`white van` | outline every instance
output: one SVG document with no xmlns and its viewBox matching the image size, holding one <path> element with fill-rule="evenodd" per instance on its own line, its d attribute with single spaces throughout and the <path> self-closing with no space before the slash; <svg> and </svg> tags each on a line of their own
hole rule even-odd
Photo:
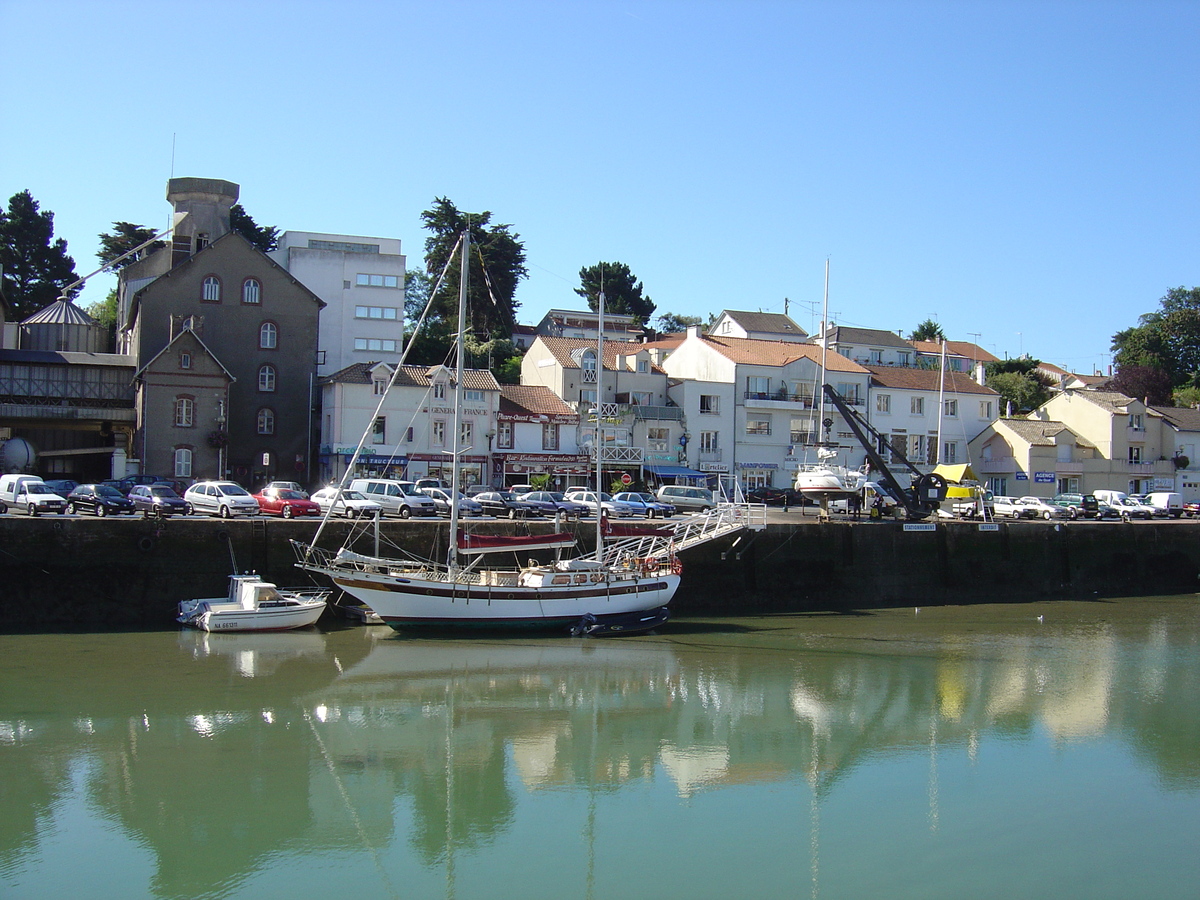
<svg viewBox="0 0 1200 900">
<path fill-rule="evenodd" d="M 1126 492 L 1104 489 L 1099 489 L 1092 492 L 1098 501 L 1117 506 L 1121 505 L 1128 496 Z"/>
<path fill-rule="evenodd" d="M 415 515 L 422 516 L 436 517 L 437 511 L 433 499 L 419 490 L 413 482 L 400 481 L 385 479 L 362 478 L 352 480 L 347 489 L 363 494 L 366 498 L 379 504 L 384 514 L 390 514 L 405 518 Z"/>
<path fill-rule="evenodd" d="M 24 511 L 31 516 L 52 512 L 62 514 L 66 512 L 67 500 L 49 489 L 40 476 L 13 474 L 0 475 L 0 512 L 4 512 L 10 507 Z"/>
<path fill-rule="evenodd" d="M 1167 516 L 1179 518 L 1183 515 L 1183 501 L 1180 493 L 1160 491 L 1148 494 L 1145 502 L 1155 509 L 1155 514 L 1159 516 Z"/>
</svg>

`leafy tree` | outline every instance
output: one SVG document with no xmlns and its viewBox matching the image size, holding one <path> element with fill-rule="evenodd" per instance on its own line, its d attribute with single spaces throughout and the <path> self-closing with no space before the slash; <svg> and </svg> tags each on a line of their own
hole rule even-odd
<svg viewBox="0 0 1200 900">
<path fill-rule="evenodd" d="M 1175 386 L 1183 386 L 1200 372 L 1200 287 L 1186 288 L 1181 286 L 1170 290 L 1160 300 L 1160 309 L 1141 316 L 1137 326 L 1118 332 L 1113 338 L 1114 362 L 1118 369 L 1130 366 L 1155 368 L 1166 372 Z"/>
<path fill-rule="evenodd" d="M 278 243 L 278 228 L 273 226 L 259 226 L 240 204 L 234 204 L 230 210 L 230 225 L 233 230 L 239 233 L 264 254 L 275 249 Z"/>
<path fill-rule="evenodd" d="M 166 246 L 162 240 L 155 240 L 137 253 L 129 256 L 119 262 L 112 263 L 122 256 L 154 238 L 157 232 L 150 228 L 121 221 L 113 221 L 113 231 L 98 235 L 102 246 L 96 255 L 107 271 L 116 272 L 128 265 L 141 259 Z"/>
<path fill-rule="evenodd" d="M 112 288 L 105 299 L 91 304 L 84 310 L 100 324 L 111 330 L 115 329 L 118 313 L 118 292 L 116 288 Z"/>
<path fill-rule="evenodd" d="M 14 319 L 20 321 L 55 301 L 66 286 L 77 280 L 74 261 L 67 253 L 67 243 L 63 238 L 53 239 L 53 212 L 40 210 L 28 189 L 11 196 L 7 210 L 0 210 L 0 264 L 3 268 L 2 291 Z M 69 294 L 73 297 L 80 291 L 78 287 Z"/>
<path fill-rule="evenodd" d="M 1051 379 L 1037 369 L 1041 361 L 1025 357 L 1018 359 L 992 362 L 987 365 L 985 383 L 1000 395 L 1003 408 L 1011 402 L 1014 413 L 1025 413 L 1037 408 L 1049 399 Z"/>
<path fill-rule="evenodd" d="M 1150 405 L 1168 405 L 1172 402 L 1173 384 L 1170 375 L 1162 369 L 1154 366 L 1125 365 L 1118 368 L 1110 383 L 1112 389 L 1131 397 L 1144 400 Z"/>
<path fill-rule="evenodd" d="M 909 339 L 913 341 L 931 341 L 940 343 L 945 340 L 945 335 L 941 325 L 932 319 L 926 319 L 918 325 L 916 329 L 912 332 Z"/>
<path fill-rule="evenodd" d="M 649 320 L 655 309 L 655 305 L 648 296 L 644 296 L 644 285 L 632 273 L 628 265 L 620 262 L 600 262 L 595 265 L 581 268 L 580 273 L 581 287 L 574 292 L 587 300 L 589 308 L 594 312 L 598 310 L 598 298 L 602 287 L 605 296 L 606 313 L 633 316 L 640 325 Z"/>
<path fill-rule="evenodd" d="M 658 331 L 664 334 L 680 333 L 685 331 L 689 326 L 705 324 L 700 316 L 687 316 L 665 313 L 657 317 Z"/>
<path fill-rule="evenodd" d="M 518 304 L 515 298 L 516 286 L 527 275 L 524 246 L 510 224 L 491 225 L 491 212 L 467 213 L 460 211 L 447 197 L 435 198 L 432 208 L 421 213 L 425 228 L 431 232 L 425 243 L 426 268 L 434 283 L 449 261 L 446 279 L 434 300 L 434 309 L 442 319 L 456 324 L 461 262 L 461 255 L 454 252 L 459 237 L 469 226 L 472 244 L 469 275 L 468 310 L 471 331 L 491 336 L 511 337 Z"/>
<path fill-rule="evenodd" d="M 418 321 L 427 304 L 435 282 L 431 276 L 423 270 L 417 269 L 408 269 L 405 275 L 405 318 L 407 323 L 414 324 Z"/>
</svg>

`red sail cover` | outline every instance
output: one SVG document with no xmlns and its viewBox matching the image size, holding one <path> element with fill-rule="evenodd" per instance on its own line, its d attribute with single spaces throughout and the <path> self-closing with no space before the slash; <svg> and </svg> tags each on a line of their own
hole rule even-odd
<svg viewBox="0 0 1200 900">
<path fill-rule="evenodd" d="M 458 551 L 465 554 L 475 554 L 561 548 L 574 546 L 576 542 L 574 534 L 568 532 L 543 535 L 512 536 L 480 535 L 461 532 L 457 535 Z"/>
</svg>

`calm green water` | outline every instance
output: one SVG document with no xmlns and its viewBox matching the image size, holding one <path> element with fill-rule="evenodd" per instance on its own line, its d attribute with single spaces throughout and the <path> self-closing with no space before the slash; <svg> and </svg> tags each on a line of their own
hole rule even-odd
<svg viewBox="0 0 1200 900">
<path fill-rule="evenodd" d="M 1191 597 L 1102 603 L 902 610 L 867 615 L 675 622 L 659 636 L 585 641 L 555 638 L 412 639 L 378 628 L 268 635 L 149 634 L 0 636 L 0 896 L 7 898 L 733 898 L 1194 898 L 1200 894 L 1200 605 Z"/>
</svg>

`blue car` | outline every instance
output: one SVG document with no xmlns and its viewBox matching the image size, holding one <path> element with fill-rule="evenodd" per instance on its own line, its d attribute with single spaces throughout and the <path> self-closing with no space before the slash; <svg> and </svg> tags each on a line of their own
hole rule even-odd
<svg viewBox="0 0 1200 900">
<path fill-rule="evenodd" d="M 536 505 L 543 516 L 554 517 L 560 514 L 569 518 L 579 518 L 587 515 L 590 511 L 590 507 L 567 499 L 562 493 L 550 491 L 533 491 L 518 495 L 522 501 Z"/>
<path fill-rule="evenodd" d="M 614 495 L 613 499 L 636 507 L 640 510 L 640 514 L 646 518 L 665 517 L 673 517 L 677 511 L 676 507 L 669 503 L 655 499 L 654 494 L 639 492 L 622 492 Z"/>
</svg>

